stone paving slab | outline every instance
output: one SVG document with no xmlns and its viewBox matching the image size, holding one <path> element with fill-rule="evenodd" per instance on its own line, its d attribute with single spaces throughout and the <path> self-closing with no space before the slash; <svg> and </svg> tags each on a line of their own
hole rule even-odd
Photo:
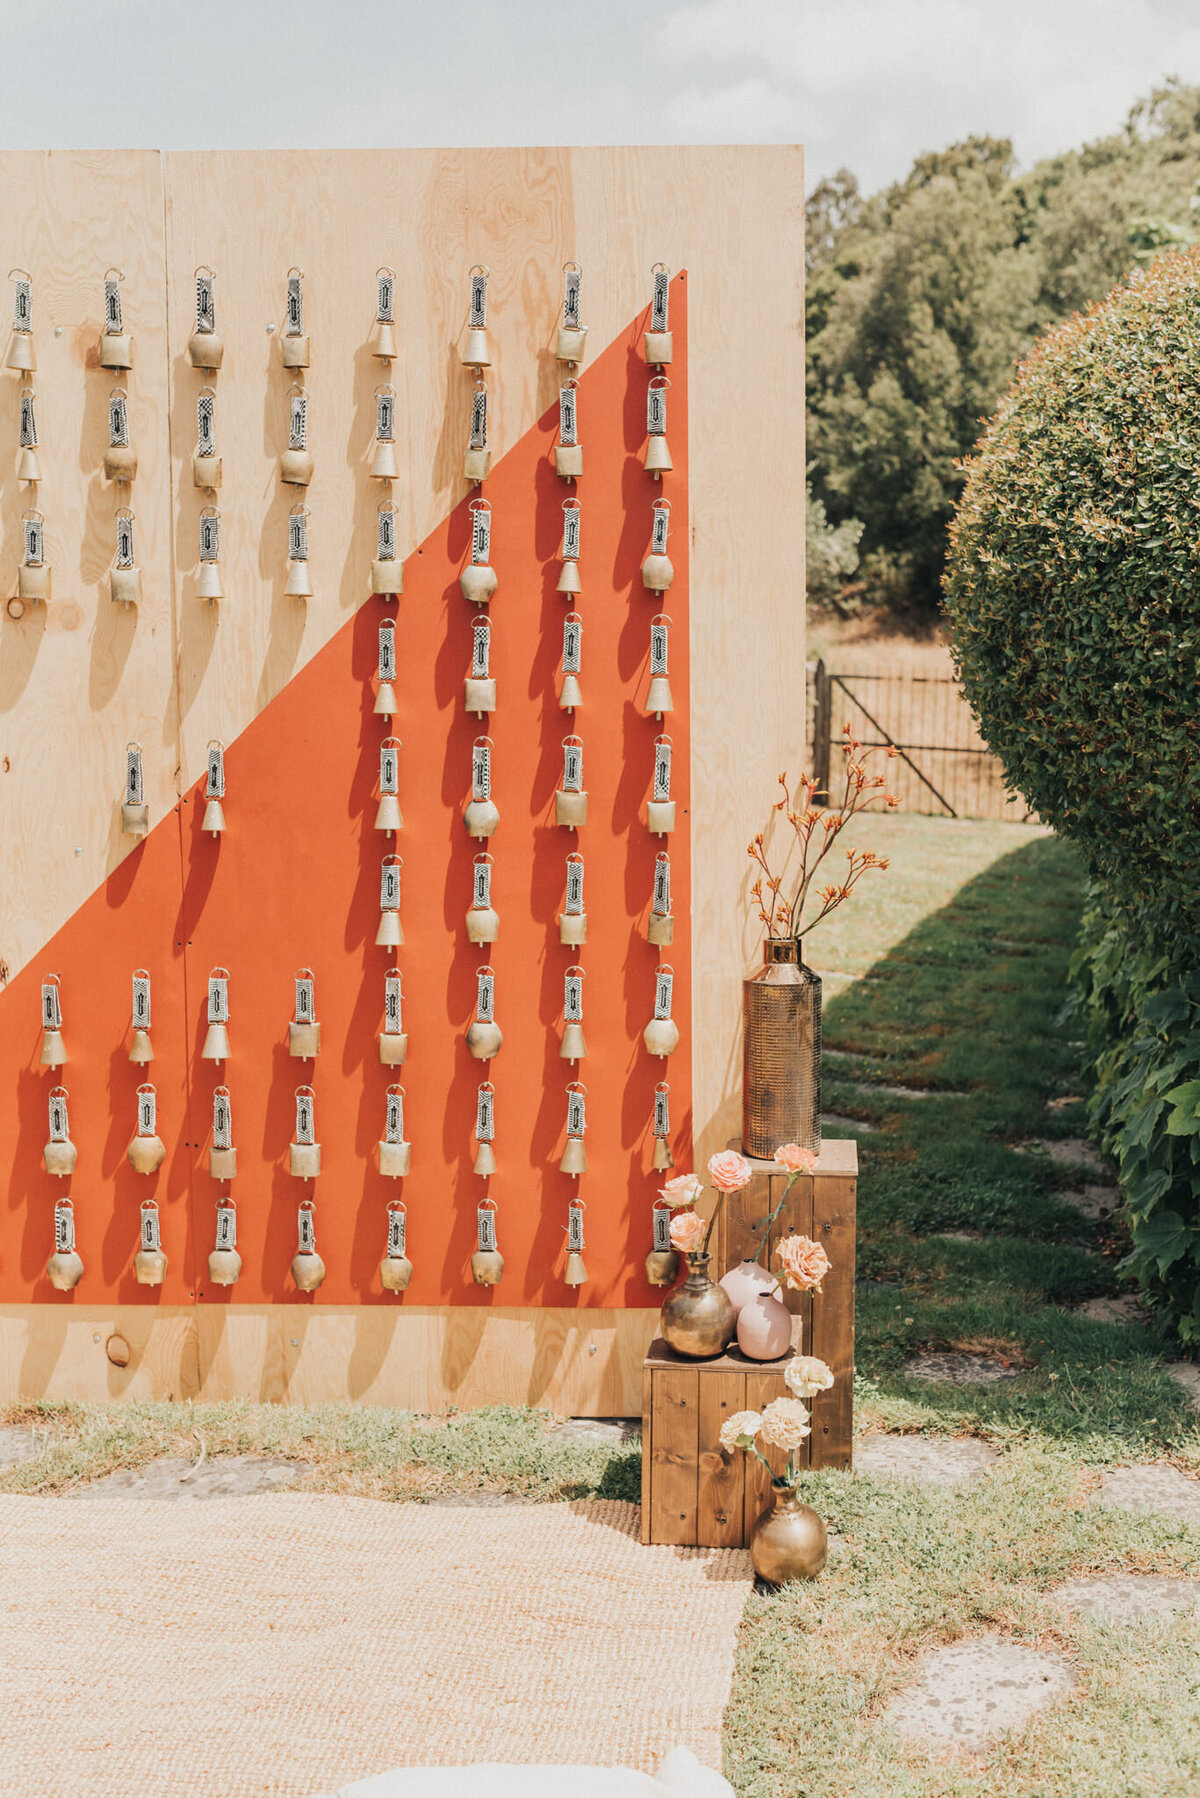
<svg viewBox="0 0 1200 1798">
<path fill-rule="evenodd" d="M 1193 1362 L 1174 1362 L 1164 1364 L 1164 1371 L 1186 1389 L 1195 1407 L 1200 1408 L 1200 1365 Z"/>
<path fill-rule="evenodd" d="M 148 1499 L 183 1502 L 260 1493 L 288 1486 L 310 1470 L 307 1463 L 255 1456 L 222 1456 L 199 1463 L 173 1457 L 159 1458 L 139 1468 L 120 1470 L 85 1486 L 68 1491 L 62 1496 L 78 1499 Z"/>
<path fill-rule="evenodd" d="M 992 1632 L 928 1652 L 921 1658 L 919 1683 L 893 1700 L 883 1715 L 902 1735 L 968 1748 L 979 1747 L 998 1735 L 1020 1727 L 1035 1713 L 1065 1696 L 1075 1683 L 1075 1675 L 1064 1655 L 1032 1650 Z"/>
<path fill-rule="evenodd" d="M 1122 1325 L 1134 1324 L 1144 1326 L 1150 1322 L 1150 1314 L 1136 1293 L 1126 1293 L 1113 1296 L 1093 1297 L 1075 1308 L 1076 1314 L 1094 1321 Z M 1195 1372 L 1200 1378 L 1200 1368 L 1195 1368 Z"/>
<path fill-rule="evenodd" d="M 9 1467 L 36 1456 L 41 1450 L 42 1444 L 33 1431 L 21 1426 L 0 1426 L 0 1468 Z"/>
<path fill-rule="evenodd" d="M 855 1447 L 853 1465 L 856 1474 L 955 1488 L 966 1486 L 981 1478 L 1000 1457 L 989 1444 L 975 1438 L 946 1438 L 888 1434 L 873 1432 L 864 1435 Z"/>
<path fill-rule="evenodd" d="M 1072 1207 L 1088 1218 L 1095 1220 L 1109 1217 L 1121 1204 L 1121 1193 L 1118 1187 L 1102 1184 L 1088 1184 L 1081 1188 L 1060 1190 L 1054 1195 L 1063 1203 Z"/>
<path fill-rule="evenodd" d="M 553 1438 L 556 1442 L 570 1441 L 592 1443 L 600 1446 L 615 1447 L 632 1444 L 641 1440 L 641 1418 L 597 1418 L 573 1417 L 564 1420 L 552 1430 Z"/>
<path fill-rule="evenodd" d="M 1165 1463 L 1156 1463 L 1110 1469 L 1103 1476 L 1099 1495 L 1105 1503 L 1136 1512 L 1152 1512 L 1173 1516 L 1184 1521 L 1200 1523 L 1200 1480 L 1189 1478 L 1177 1468 Z"/>
<path fill-rule="evenodd" d="M 1013 1366 L 1006 1366 L 999 1358 L 985 1354 L 946 1351 L 920 1353 L 909 1358 L 905 1364 L 907 1377 L 932 1383 L 948 1383 L 958 1386 L 993 1383 L 1016 1378 L 1020 1370 Z"/>
<path fill-rule="evenodd" d="M 1112 1168 L 1090 1141 L 1082 1138 L 1040 1139 L 1032 1138 L 1014 1146 L 1019 1154 L 1042 1154 L 1057 1166 L 1082 1168 L 1094 1176 L 1098 1182 L 1115 1187 L 1117 1183 Z"/>
<path fill-rule="evenodd" d="M 1114 1575 L 1080 1578 L 1066 1583 L 1054 1595 L 1069 1611 L 1108 1623 L 1126 1623 L 1170 1614 L 1200 1606 L 1200 1580 L 1134 1572 Z"/>
<path fill-rule="evenodd" d="M 857 1119 L 834 1113 L 823 1113 L 821 1121 L 823 1128 L 862 1133 L 876 1132 L 879 1127 L 875 1122 Z"/>
</svg>

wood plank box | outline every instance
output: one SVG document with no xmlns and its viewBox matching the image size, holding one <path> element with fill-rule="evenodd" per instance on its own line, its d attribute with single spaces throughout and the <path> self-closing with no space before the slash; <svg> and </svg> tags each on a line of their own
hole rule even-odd
<svg viewBox="0 0 1200 1798">
<path fill-rule="evenodd" d="M 734 1411 L 759 1408 L 785 1393 L 784 1368 L 795 1352 L 811 1353 L 828 1363 L 835 1376 L 834 1388 L 811 1401 L 812 1433 L 800 1454 L 803 1466 L 850 1469 L 852 1457 L 855 1221 L 857 1146 L 851 1141 L 824 1144 L 814 1176 L 797 1181 L 771 1234 L 771 1254 L 780 1236 L 799 1232 L 824 1245 L 832 1267 L 819 1294 L 783 1293 L 793 1316 L 793 1347 L 782 1360 L 763 1363 L 751 1361 L 734 1348 L 709 1362 L 690 1361 L 674 1354 L 659 1337 L 650 1345 L 643 1374 L 642 1540 L 649 1544 L 743 1547 L 768 1500 L 768 1476 L 760 1461 L 741 1452 L 726 1456 L 718 1443 L 721 1426 Z M 728 1267 L 756 1246 L 749 1226 L 768 1213 L 764 1164 L 755 1164 L 765 1177 L 726 1201 L 720 1230 L 722 1267 Z M 785 1457 L 772 1455 L 781 1468 Z"/>
</svg>

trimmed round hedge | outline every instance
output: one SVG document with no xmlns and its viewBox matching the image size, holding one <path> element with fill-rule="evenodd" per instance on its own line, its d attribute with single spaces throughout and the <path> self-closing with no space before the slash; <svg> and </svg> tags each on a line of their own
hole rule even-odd
<svg viewBox="0 0 1200 1798">
<path fill-rule="evenodd" d="M 960 678 L 1009 779 L 1041 816 L 1077 842 L 1097 876 L 1125 908 L 1153 930 L 1200 932 L 1200 249 L 1166 256 L 1130 277 L 1103 303 L 1064 324 L 1036 347 L 966 466 L 966 484 L 952 527 L 946 593 Z"/>
</svg>

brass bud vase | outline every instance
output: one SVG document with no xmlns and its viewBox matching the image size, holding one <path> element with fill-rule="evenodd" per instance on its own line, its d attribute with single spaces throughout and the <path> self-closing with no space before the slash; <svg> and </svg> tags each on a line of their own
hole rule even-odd
<svg viewBox="0 0 1200 1798">
<path fill-rule="evenodd" d="M 687 1278 L 669 1294 L 661 1309 L 661 1333 L 668 1346 L 680 1355 L 694 1359 L 712 1358 L 722 1353 L 734 1337 L 736 1322 L 733 1306 L 723 1288 L 713 1282 L 709 1274 L 710 1256 L 706 1253 L 689 1254 Z"/>
<path fill-rule="evenodd" d="M 775 1482 L 772 1487 L 772 1506 L 757 1519 L 751 1535 L 750 1546 L 752 1562 L 757 1575 L 772 1584 L 779 1585 L 802 1579 L 815 1579 L 825 1566 L 828 1554 L 828 1540 L 824 1522 L 814 1510 L 801 1502 L 796 1488 Z"/>
<path fill-rule="evenodd" d="M 821 1141 L 821 979 L 800 961 L 800 943 L 794 939 L 770 939 L 764 945 L 764 968 L 743 981 L 743 1153 L 751 1158 L 770 1159 L 778 1145 L 792 1143 L 817 1151 Z"/>
</svg>

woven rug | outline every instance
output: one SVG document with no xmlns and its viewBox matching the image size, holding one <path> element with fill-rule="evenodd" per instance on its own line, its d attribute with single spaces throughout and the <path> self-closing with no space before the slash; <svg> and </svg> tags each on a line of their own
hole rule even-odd
<svg viewBox="0 0 1200 1798">
<path fill-rule="evenodd" d="M 58 1498 L 0 1497 L 0 1792 L 30 1798 L 307 1798 L 389 1768 L 479 1761 L 589 1763 L 652 1769 L 666 1748 L 686 1743 L 706 1765 L 720 1766 L 719 1731 L 731 1679 L 735 1631 L 753 1577 L 745 1551 L 641 1547 L 636 1507 L 615 1502 L 452 1509 L 280 1492 L 180 1506 L 129 1498 L 68 1505 Z"/>
</svg>

